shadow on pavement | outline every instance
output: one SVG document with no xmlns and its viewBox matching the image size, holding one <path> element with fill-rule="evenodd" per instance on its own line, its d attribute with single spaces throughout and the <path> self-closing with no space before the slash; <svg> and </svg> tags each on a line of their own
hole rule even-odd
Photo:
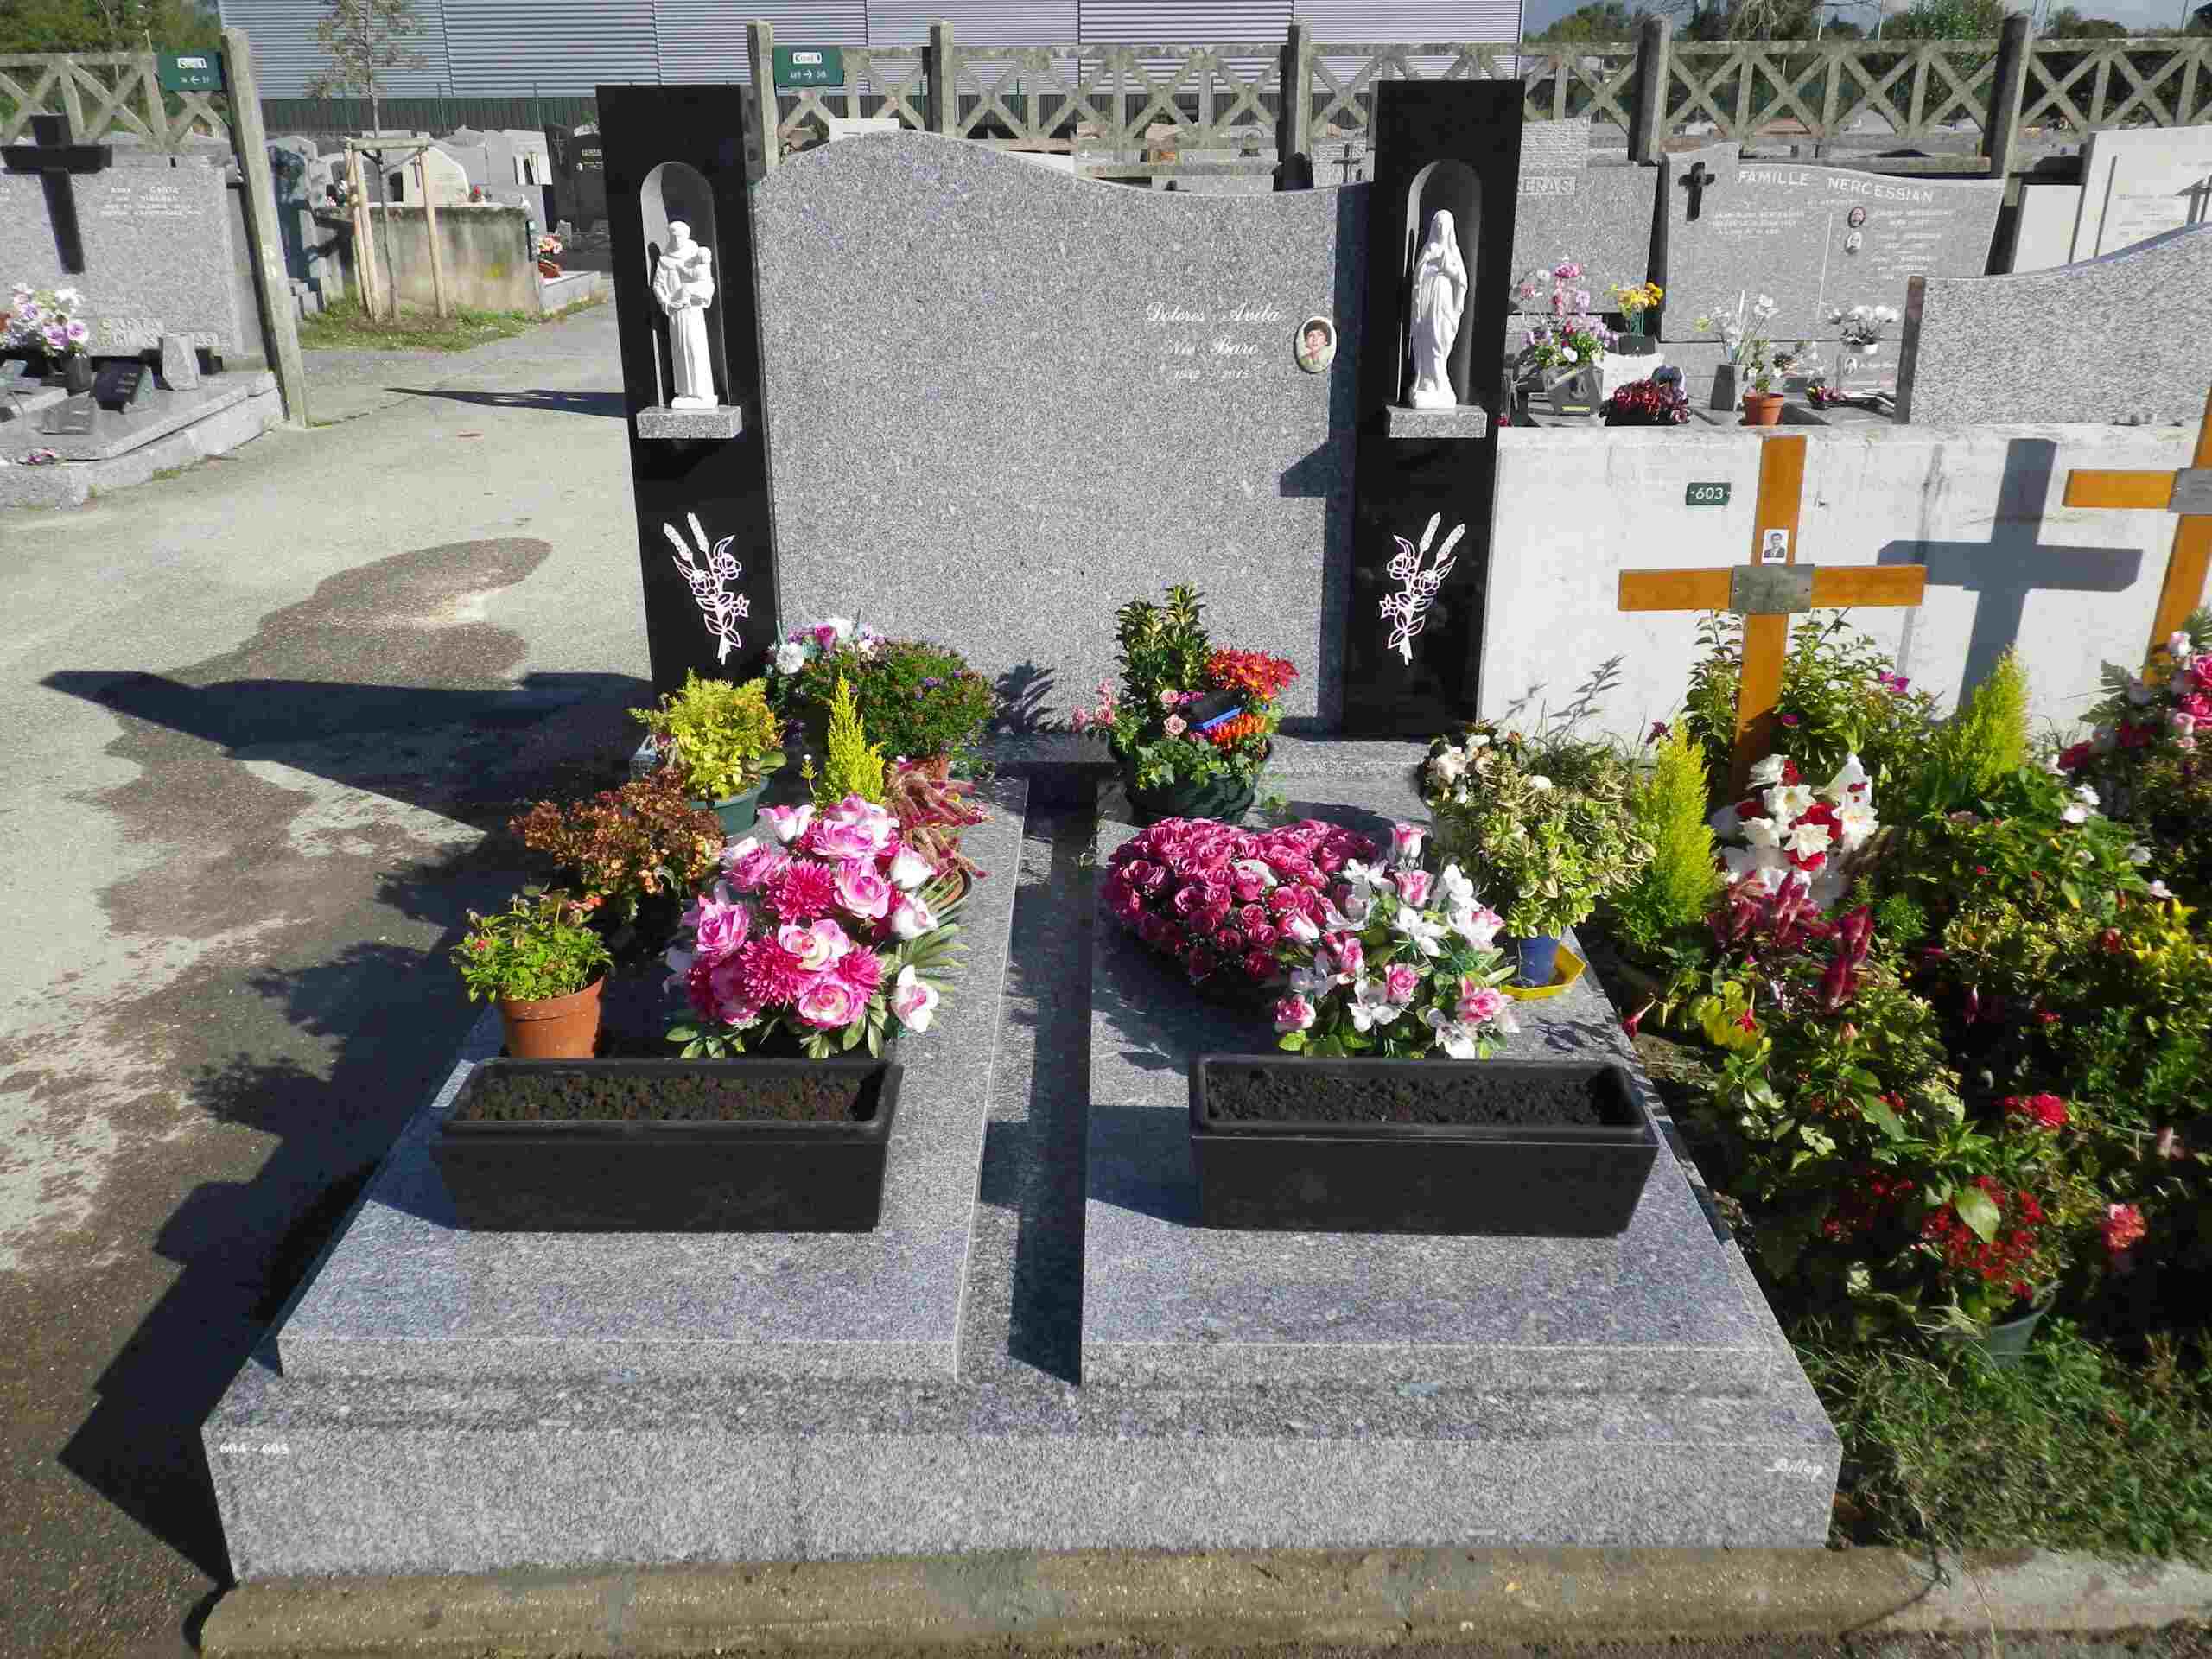
<svg viewBox="0 0 2212 1659">
<path fill-rule="evenodd" d="M 385 391 L 406 396 L 433 397 L 490 408 L 530 410 L 623 419 L 626 414 L 625 394 L 620 391 L 483 391 L 400 386 L 388 386 Z"/>
</svg>

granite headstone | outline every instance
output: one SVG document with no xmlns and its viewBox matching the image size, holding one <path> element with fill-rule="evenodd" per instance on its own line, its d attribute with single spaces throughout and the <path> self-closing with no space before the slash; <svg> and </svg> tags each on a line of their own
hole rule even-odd
<svg viewBox="0 0 2212 1659">
<path fill-rule="evenodd" d="M 834 613 L 956 645 L 984 674 L 1027 687 L 1040 713 L 1063 716 L 1114 671 L 1114 611 L 1180 580 L 1203 588 L 1216 639 L 1288 656 L 1301 671 L 1285 702 L 1291 716 L 1335 721 L 1342 698 L 1341 636 L 1351 549 L 1353 408 L 1367 186 L 1249 197 L 1145 192 L 1065 176 L 965 142 L 904 133 L 856 138 L 787 159 L 751 192 L 760 298 L 762 369 L 781 602 L 790 626 Z M 1317 315 L 1337 323 L 1338 351 L 1325 372 L 1304 372 L 1294 358 L 1301 323 Z"/>
<path fill-rule="evenodd" d="M 1767 330 L 1770 339 L 1834 341 L 1840 337 L 1830 313 L 1858 305 L 1903 307 L 1913 276 L 1980 276 L 1985 271 L 2004 190 L 2002 181 L 1936 180 L 1782 162 L 1743 160 L 1731 143 L 1670 155 L 1662 167 L 1666 177 L 1659 280 L 1667 289 L 1660 334 L 1669 342 L 1713 338 L 1694 328 L 1695 317 L 1734 310 L 1739 292 L 1772 296 L 1778 308 Z"/>
<path fill-rule="evenodd" d="M 2072 257 L 2076 262 L 2120 251 L 2170 231 L 2212 221 L 2212 125 L 2099 130 L 2090 134 L 2084 149 L 2081 204 L 2073 237 Z"/>
<path fill-rule="evenodd" d="M 2116 253 L 2043 271 L 1979 278 L 1916 278 L 1906 309 L 1897 402 L 1899 420 L 1930 425 L 2012 423 L 2194 422 L 2201 414 L 2212 372 L 2212 224 L 2166 233 Z M 2160 342 L 2155 359 L 2118 348 L 2107 330 L 2084 321 L 2125 318 L 2129 327 Z"/>
<path fill-rule="evenodd" d="M 84 258 L 83 273 L 70 275 L 63 268 L 41 178 L 35 173 L 0 172 L 0 270 L 37 289 L 74 287 L 85 296 L 84 315 L 92 331 L 87 348 L 92 355 L 132 355 L 157 347 L 163 333 L 179 334 L 194 345 L 226 353 L 243 351 L 247 342 L 223 168 L 210 157 L 175 156 L 123 146 L 110 168 L 72 176 L 70 185 Z"/>
<path fill-rule="evenodd" d="M 1655 166 L 1591 162 L 1590 120 L 1582 119 L 1526 123 L 1518 181 L 1513 262 L 1516 274 L 1570 259 L 1582 265 L 1595 309 L 1609 309 L 1611 286 L 1633 286 L 1645 282 L 1651 263 L 1654 200 L 1660 173 Z M 1534 307 L 1542 310 L 1548 302 L 1548 285 Z"/>
</svg>

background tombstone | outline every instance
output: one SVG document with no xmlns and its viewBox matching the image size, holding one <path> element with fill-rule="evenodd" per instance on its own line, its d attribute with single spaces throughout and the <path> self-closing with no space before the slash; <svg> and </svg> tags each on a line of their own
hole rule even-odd
<svg viewBox="0 0 2212 1659">
<path fill-rule="evenodd" d="M 1374 181 L 1365 244 L 1366 277 L 1357 410 L 1357 487 L 1344 650 L 1344 730 L 1356 735 L 1427 735 L 1474 714 L 1478 702 L 1498 416 L 1505 373 L 1505 327 L 1511 296 L 1522 120 L 1519 82 L 1387 82 L 1376 86 Z M 1469 280 L 1451 376 L 1460 408 L 1414 410 L 1409 407 L 1411 290 L 1415 257 L 1434 211 L 1452 209 Z M 1455 526 L 1466 526 L 1447 572 L 1441 572 L 1442 542 Z M 1433 518 L 1439 521 L 1433 552 L 1422 531 Z"/>
<path fill-rule="evenodd" d="M 1718 335 L 1696 330 L 1694 318 L 1733 311 L 1739 293 L 1771 295 L 1779 307 L 1765 332 L 1775 341 L 1820 341 L 1825 361 L 1836 362 L 1840 334 L 1829 313 L 1862 304 L 1904 308 L 1913 276 L 1980 276 L 1986 270 L 2004 189 L 1999 181 L 1949 181 L 1878 174 L 1789 162 L 1744 161 L 1732 143 L 1670 155 L 1664 162 L 1666 201 L 1661 210 L 1660 281 L 1666 289 L 1660 330 L 1671 362 L 1703 366 L 1720 359 Z"/>
<path fill-rule="evenodd" d="M 603 152 L 597 127 L 585 126 L 572 130 L 550 127 L 543 130 L 552 162 L 555 200 L 550 217 L 569 221 L 582 230 L 604 222 L 607 213 Z"/>
<path fill-rule="evenodd" d="M 2212 224 L 2168 233 L 2114 254 L 2042 271 L 1986 277 L 1914 279 L 1905 308 L 1897 418 L 1914 423 L 2179 422 L 2196 418 L 2212 375 Z M 2107 319 L 2125 319 L 2128 330 L 2159 342 L 2156 363 L 2115 346 Z"/>
<path fill-rule="evenodd" d="M 2071 257 L 2079 262 L 2123 250 L 2172 230 L 2212 222 L 2212 125 L 2091 132 L 2085 146 L 2079 210 L 2072 239 Z"/>
<path fill-rule="evenodd" d="M 778 628 L 776 529 L 770 499 L 767 435 L 760 416 L 760 336 L 753 283 L 754 240 L 748 181 L 762 176 L 763 159 L 746 146 L 747 86 L 601 86 L 598 89 L 618 329 L 620 342 L 649 651 L 656 692 L 680 690 L 688 671 L 739 680 L 760 674 Z M 675 412 L 713 419 L 677 424 L 676 431 L 714 429 L 715 435 L 647 435 L 668 395 L 661 315 L 650 290 L 651 260 L 671 217 L 687 213 L 715 253 L 717 296 L 706 320 L 718 391 L 728 410 Z"/>
<path fill-rule="evenodd" d="M 422 179 L 418 181 L 412 145 L 400 145 L 386 150 L 384 170 L 389 200 L 401 206 L 421 207 L 426 187 L 435 205 L 442 208 L 466 205 L 469 200 L 471 184 L 460 161 L 432 142 L 421 149 Z"/>
<path fill-rule="evenodd" d="M 460 166 L 469 187 L 479 188 L 509 181 L 497 173 L 485 133 L 465 126 L 435 140 L 435 146 Z"/>
<path fill-rule="evenodd" d="M 1516 275 L 1569 258 L 1582 265 L 1594 311 L 1610 309 L 1609 288 L 1644 283 L 1652 266 L 1654 204 L 1661 175 L 1656 166 L 1592 162 L 1589 120 L 1586 117 L 1572 120 L 1527 122 L 1523 128 L 1511 263 Z M 1549 288 L 1547 283 L 1532 308 L 1548 309 Z M 1510 296 L 1515 309 L 1522 308 L 1516 295 Z"/>
</svg>

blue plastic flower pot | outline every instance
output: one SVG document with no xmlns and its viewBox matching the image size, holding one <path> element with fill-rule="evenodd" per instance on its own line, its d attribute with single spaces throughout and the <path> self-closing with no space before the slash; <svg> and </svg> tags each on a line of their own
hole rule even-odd
<svg viewBox="0 0 2212 1659">
<path fill-rule="evenodd" d="M 1517 980 L 1522 987 L 1539 988 L 1550 984 L 1556 976 L 1560 936 L 1539 935 L 1514 939 L 1510 944 Z"/>
</svg>

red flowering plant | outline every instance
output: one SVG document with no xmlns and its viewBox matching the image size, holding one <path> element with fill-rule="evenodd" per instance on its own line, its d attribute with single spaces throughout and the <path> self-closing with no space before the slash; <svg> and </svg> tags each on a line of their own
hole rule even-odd
<svg viewBox="0 0 2212 1659">
<path fill-rule="evenodd" d="M 854 794 L 824 811 L 810 806 L 765 807 L 760 815 L 766 830 L 725 848 L 719 877 L 684 914 L 679 941 L 667 954 L 671 988 L 683 988 L 695 1017 L 669 1028 L 685 1057 L 741 1054 L 781 1029 L 813 1058 L 865 1047 L 878 1055 L 893 1023 L 917 1033 L 927 1031 L 944 994 L 941 982 L 957 952 L 957 926 L 947 919 L 960 902 L 961 887 L 901 837 L 893 815 Z"/>
<path fill-rule="evenodd" d="M 2193 904 L 2212 899 L 2212 611 L 2199 611 L 2159 649 L 2141 676 L 2107 664 L 2104 670 L 2105 697 L 2089 711 L 2093 736 L 2061 751 L 2056 763 L 2071 780 L 2094 787 L 2111 816 L 2133 826 L 2150 862 Z"/>
<path fill-rule="evenodd" d="M 1096 706 L 1074 710 L 1069 721 L 1076 733 L 1096 732 L 1139 788 L 1149 789 L 1225 776 L 1243 783 L 1259 776 L 1281 720 L 1281 697 L 1298 673 L 1289 660 L 1257 651 L 1215 646 L 1202 623 L 1202 596 L 1185 584 L 1169 588 L 1165 605 L 1137 600 L 1122 607 L 1116 617 L 1122 685 L 1102 681 Z"/>
<path fill-rule="evenodd" d="M 1340 872 L 1375 854 L 1373 842 L 1353 830 L 1313 819 L 1262 832 L 1246 831 L 1211 819 L 1168 819 L 1152 824 L 1113 852 L 1101 892 L 1107 912 L 1154 950 L 1174 960 L 1193 984 L 1232 990 L 1255 989 L 1281 980 L 1287 948 L 1301 937 L 1317 938 L 1334 912 L 1328 895 Z"/>
</svg>

